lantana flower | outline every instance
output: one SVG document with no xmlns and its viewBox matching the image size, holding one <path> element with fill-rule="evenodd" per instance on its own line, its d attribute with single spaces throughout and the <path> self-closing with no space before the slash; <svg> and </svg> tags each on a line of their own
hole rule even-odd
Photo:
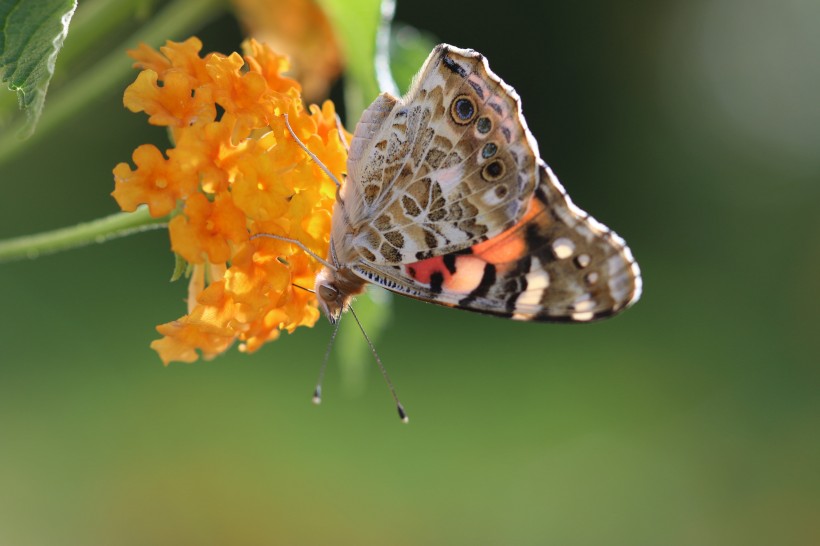
<svg viewBox="0 0 820 546">
<path fill-rule="evenodd" d="M 124 211 L 133 211 L 143 203 L 156 218 L 178 211 L 168 224 L 172 251 L 191 266 L 187 315 L 156 327 L 162 338 L 151 343 L 164 363 L 216 357 L 238 340 L 241 350 L 252 352 L 285 331 L 313 325 L 320 315 L 313 295 L 294 286 L 311 287 L 321 265 L 293 244 L 269 238 L 250 238 L 255 233 L 270 233 L 300 241 L 321 256 L 327 253 L 336 186 L 292 137 L 286 125 L 285 114 L 295 135 L 339 178 L 346 163 L 346 150 L 339 130 L 334 106 L 329 100 L 320 107 L 303 105 L 299 83 L 282 75 L 288 68 L 287 59 L 252 38 L 243 44 L 243 53 L 199 55 L 203 44 L 195 37 L 181 43 L 169 42 L 157 51 L 145 45 L 129 52 L 141 72 L 125 92 L 124 103 L 130 110 L 147 114 L 151 124 L 167 127 L 174 145 L 163 152 L 153 145 L 141 145 L 133 152 L 133 167 L 123 162 L 114 168 L 115 188 L 112 194 Z"/>
</svg>

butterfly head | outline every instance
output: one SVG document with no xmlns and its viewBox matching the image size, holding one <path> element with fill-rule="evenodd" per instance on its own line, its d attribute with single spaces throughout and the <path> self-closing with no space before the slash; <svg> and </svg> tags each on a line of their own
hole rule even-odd
<svg viewBox="0 0 820 546">
<path fill-rule="evenodd" d="M 320 307 L 328 319 L 331 324 L 335 324 L 339 319 L 344 308 L 344 304 L 343 297 L 335 282 L 326 275 L 323 274 L 331 271 L 325 268 L 316 279 L 315 290 Z"/>
<path fill-rule="evenodd" d="M 336 324 L 354 296 L 364 291 L 365 282 L 347 268 L 342 267 L 337 269 L 326 267 L 317 275 L 314 290 L 321 308 L 331 324 Z"/>
</svg>

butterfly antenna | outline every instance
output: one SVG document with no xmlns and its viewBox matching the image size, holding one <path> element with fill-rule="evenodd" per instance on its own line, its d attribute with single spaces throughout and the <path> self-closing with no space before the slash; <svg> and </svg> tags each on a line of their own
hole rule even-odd
<svg viewBox="0 0 820 546">
<path fill-rule="evenodd" d="M 313 395 L 312 402 L 316 405 L 321 404 L 322 398 L 322 385 L 324 378 L 331 351 L 333 345 L 340 326 L 341 320 L 338 320 L 332 334 L 326 350 L 315 389 Z"/>
<path fill-rule="evenodd" d="M 352 307 L 348 307 L 358 326 L 366 340 L 377 363 L 394 400 L 396 404 L 397 410 L 400 418 L 403 423 L 409 423 L 409 418 L 405 410 L 398 397 L 392 382 L 373 344 L 367 335 L 361 323 Z"/>
<path fill-rule="evenodd" d="M 332 347 L 338 332 L 341 320 L 338 320 L 330 338 L 323 360 L 320 370 L 316 386 L 313 394 L 312 401 L 315 405 L 320 405 L 322 401 L 322 385 L 324 378 Z M 292 282 L 292 286 L 313 294 L 315 291 Z"/>
<path fill-rule="evenodd" d="M 335 114 L 336 125 L 339 136 L 342 144 L 348 154 L 349 152 L 349 146 L 346 138 L 344 134 L 344 128 L 342 124 L 340 116 L 337 114 Z"/>
<path fill-rule="evenodd" d="M 285 112 L 284 117 L 285 123 L 288 130 L 295 141 L 303 150 L 328 176 L 335 184 L 338 190 L 341 186 L 341 184 L 334 174 L 323 164 L 315 154 L 310 151 L 307 147 L 297 136 L 289 123 L 288 114 Z"/>
<path fill-rule="evenodd" d="M 294 283 L 292 283 L 292 286 L 296 288 L 298 288 L 309 293 L 314 294 L 315 294 L 315 291 L 313 290 Z"/>
</svg>

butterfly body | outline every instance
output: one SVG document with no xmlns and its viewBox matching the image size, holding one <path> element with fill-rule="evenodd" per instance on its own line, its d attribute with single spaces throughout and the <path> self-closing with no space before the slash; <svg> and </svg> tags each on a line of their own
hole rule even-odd
<svg viewBox="0 0 820 546">
<path fill-rule="evenodd" d="M 325 314 L 334 323 L 349 303 L 370 282 L 401 294 L 433 303 L 522 320 L 582 322 L 607 317 L 633 304 L 641 294 L 641 277 L 636 261 L 622 239 L 573 204 L 549 167 L 540 158 L 537 145 L 524 122 L 517 93 L 490 70 L 485 57 L 474 51 L 441 44 L 432 51 L 407 95 L 399 99 L 383 93 L 363 114 L 350 145 L 347 176 L 334 209 L 329 263 L 317 278 L 316 291 Z"/>
</svg>

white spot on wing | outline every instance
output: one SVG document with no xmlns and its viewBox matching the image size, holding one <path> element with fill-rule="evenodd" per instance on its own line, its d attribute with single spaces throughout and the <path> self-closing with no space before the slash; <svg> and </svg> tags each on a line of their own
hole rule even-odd
<svg viewBox="0 0 820 546">
<path fill-rule="evenodd" d="M 543 292 L 539 290 L 526 290 L 528 291 L 521 292 L 516 300 L 515 309 L 523 309 L 529 306 L 535 306 L 540 305 L 540 303 Z"/>
<path fill-rule="evenodd" d="M 555 240 L 552 244 L 553 252 L 558 259 L 564 259 L 568 258 L 573 255 L 575 250 L 575 246 L 573 242 L 569 239 L 564 237 L 560 237 Z"/>
<path fill-rule="evenodd" d="M 548 272 L 543 269 L 540 261 L 537 257 L 533 256 L 531 260 L 530 269 L 529 273 L 525 277 L 527 284 L 527 290 L 533 290 L 542 289 L 548 287 L 550 283 L 549 275 Z"/>
<path fill-rule="evenodd" d="M 548 272 L 542 269 L 541 263 L 537 258 L 533 256 L 530 266 L 530 271 L 525 277 L 527 284 L 526 290 L 520 294 L 516 300 L 516 309 L 523 309 L 529 306 L 540 306 L 544 291 L 550 285 L 550 280 Z"/>
<path fill-rule="evenodd" d="M 591 311 L 595 307 L 595 303 L 592 299 L 587 299 L 582 301 L 576 302 L 573 306 L 574 311 L 582 313 Z"/>
<path fill-rule="evenodd" d="M 483 197 L 483 202 L 490 206 L 495 206 L 502 202 L 502 198 L 497 195 L 494 188 L 490 188 L 484 192 Z"/>
<path fill-rule="evenodd" d="M 527 284 L 527 291 L 532 290 L 543 289 L 548 287 L 550 283 L 549 274 L 545 271 L 537 271 L 526 274 L 526 278 Z"/>
</svg>

